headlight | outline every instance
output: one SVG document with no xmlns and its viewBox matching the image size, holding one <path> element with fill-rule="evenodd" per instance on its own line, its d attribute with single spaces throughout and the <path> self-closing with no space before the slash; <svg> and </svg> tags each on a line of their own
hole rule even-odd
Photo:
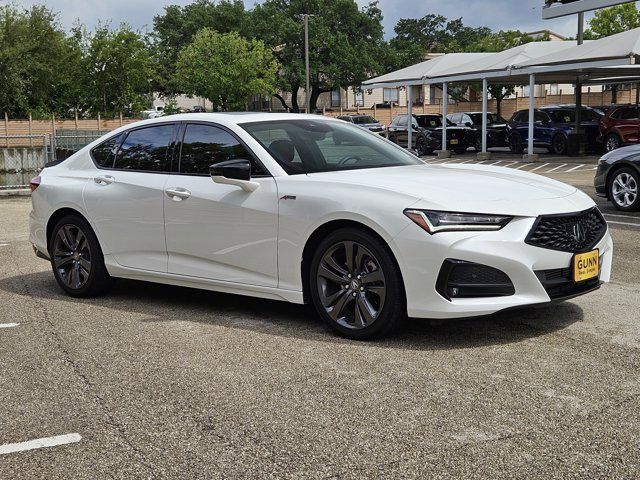
<svg viewBox="0 0 640 480">
<path fill-rule="evenodd" d="M 500 230 L 511 221 L 514 217 L 507 216 L 467 213 L 448 212 L 427 210 L 407 209 L 403 213 L 419 226 L 430 234 L 446 231 L 491 231 Z"/>
</svg>

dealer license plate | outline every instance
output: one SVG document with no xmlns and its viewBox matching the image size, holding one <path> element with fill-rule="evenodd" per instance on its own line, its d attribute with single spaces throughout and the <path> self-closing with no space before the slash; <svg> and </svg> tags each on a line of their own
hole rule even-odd
<svg viewBox="0 0 640 480">
<path fill-rule="evenodd" d="M 457 145 L 459 143 L 458 140 L 459 139 L 451 139 L 450 142 L 451 145 Z"/>
<path fill-rule="evenodd" d="M 591 279 L 599 276 L 599 250 L 596 249 L 592 251 L 575 255 L 573 261 L 574 282 L 579 282 Z"/>
</svg>

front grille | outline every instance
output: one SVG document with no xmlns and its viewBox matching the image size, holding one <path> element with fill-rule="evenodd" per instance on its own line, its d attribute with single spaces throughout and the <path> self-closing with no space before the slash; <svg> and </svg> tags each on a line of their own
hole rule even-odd
<svg viewBox="0 0 640 480">
<path fill-rule="evenodd" d="M 580 295 L 599 288 L 601 283 L 598 277 L 578 283 L 573 281 L 571 268 L 562 268 L 547 270 L 535 271 L 536 275 L 545 289 L 547 293 L 552 300 Z"/>
<path fill-rule="evenodd" d="M 436 289 L 440 295 L 449 300 L 453 298 L 469 298 L 492 297 L 509 296 L 515 294 L 515 289 L 509 277 L 502 271 L 486 265 L 452 259 L 446 259 L 442 266 L 436 284 Z"/>
<path fill-rule="evenodd" d="M 602 239 L 607 229 L 606 222 L 597 208 L 593 207 L 592 209 L 582 212 L 570 214 L 540 216 L 537 220 L 524 242 L 533 246 L 572 253 L 590 250 Z"/>
</svg>

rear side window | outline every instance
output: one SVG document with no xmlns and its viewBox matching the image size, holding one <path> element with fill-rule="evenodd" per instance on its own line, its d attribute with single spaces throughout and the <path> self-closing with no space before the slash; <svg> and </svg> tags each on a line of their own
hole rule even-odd
<svg viewBox="0 0 640 480">
<path fill-rule="evenodd" d="M 225 130 L 212 125 L 196 124 L 188 124 L 186 128 L 181 148 L 180 163 L 180 173 L 209 175 L 209 167 L 214 164 L 235 159 L 245 159 L 251 161 L 251 172 L 254 177 L 268 174 L 249 152 L 235 137 Z"/>
<path fill-rule="evenodd" d="M 118 148 L 124 136 L 124 132 L 108 139 L 91 150 L 91 156 L 98 167 L 103 168 L 112 168 Z"/>
<path fill-rule="evenodd" d="M 114 168 L 126 170 L 158 172 L 166 172 L 170 171 L 170 163 L 169 148 L 172 142 L 174 128 L 173 124 L 160 125 L 142 128 L 130 131 L 121 146 L 116 157 Z"/>
<path fill-rule="evenodd" d="M 627 108 L 622 114 L 620 118 L 623 119 L 638 119 L 638 109 L 636 108 Z"/>
</svg>

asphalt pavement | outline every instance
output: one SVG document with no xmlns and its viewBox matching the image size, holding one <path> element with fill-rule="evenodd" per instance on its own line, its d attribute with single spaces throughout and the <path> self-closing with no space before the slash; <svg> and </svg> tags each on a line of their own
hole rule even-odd
<svg viewBox="0 0 640 480">
<path fill-rule="evenodd" d="M 397 478 L 640 478 L 640 214 L 621 214 L 601 199 L 597 201 L 609 220 L 615 244 L 613 281 L 594 293 L 561 304 L 507 312 L 485 318 L 447 322 L 439 325 L 413 319 L 393 338 L 364 344 L 334 337 L 306 306 L 130 281 L 119 281 L 108 296 L 78 301 L 61 294 L 46 262 L 35 257 L 27 240 L 29 198 L 1 198 L 0 207 L 0 479 L 204 478 L 211 479 L 260 478 L 322 479 Z M 574 184 L 593 195 L 593 169 L 559 169 L 546 175 Z"/>
</svg>

